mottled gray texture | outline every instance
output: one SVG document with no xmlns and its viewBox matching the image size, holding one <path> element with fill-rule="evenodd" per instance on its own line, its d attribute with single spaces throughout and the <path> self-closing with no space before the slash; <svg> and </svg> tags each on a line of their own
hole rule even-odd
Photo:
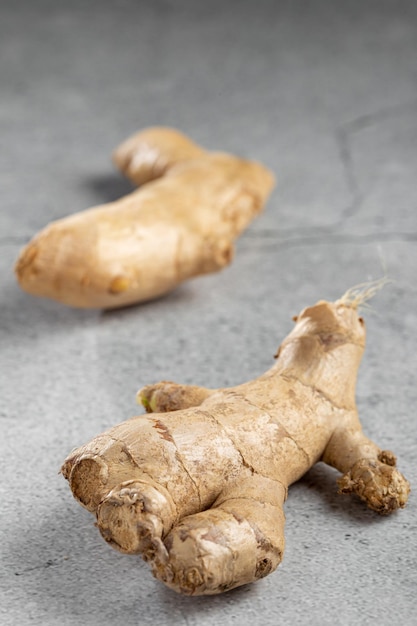
<svg viewBox="0 0 417 626">
<path fill-rule="evenodd" d="M 277 345 L 291 327 L 291 315 L 320 298 L 334 299 L 352 285 L 387 272 L 394 280 L 373 302 L 374 313 L 367 313 L 368 345 L 358 384 L 358 402 L 366 432 L 398 455 L 400 468 L 416 487 L 417 265 L 417 4 L 412 1 L 210 1 L 24 1 L 2 2 L 0 25 L 0 186 L 3 194 L 0 221 L 1 308 L 0 327 L 1 404 L 0 409 L 1 534 L 0 621 L 7 626 L 147 625 L 317 625 L 414 624 L 417 581 L 416 499 L 413 491 L 407 509 L 383 520 L 352 499 L 336 496 L 334 471 L 319 465 L 291 489 L 286 508 L 286 556 L 278 571 L 260 582 L 217 597 L 192 599 L 178 596 L 153 580 L 146 565 L 139 559 L 114 553 L 100 538 L 91 517 L 76 504 L 58 470 L 68 452 L 102 430 L 136 413 L 135 392 L 142 385 L 162 378 L 211 386 L 233 384 L 258 374 L 270 365 Z M 202 144 L 259 159 L 275 170 L 279 182 L 266 211 L 240 240 L 233 265 L 220 274 L 194 280 L 160 301 L 112 313 L 76 311 L 20 293 L 11 271 L 19 249 L 34 232 L 53 219 L 120 196 L 132 188 L 112 168 L 109 156 L 114 146 L 134 131 L 153 123 L 177 126 Z"/>
</svg>

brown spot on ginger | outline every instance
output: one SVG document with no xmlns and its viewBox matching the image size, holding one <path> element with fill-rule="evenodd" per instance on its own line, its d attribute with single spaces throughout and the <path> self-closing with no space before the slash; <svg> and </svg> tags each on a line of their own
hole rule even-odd
<svg viewBox="0 0 417 626">
<path fill-rule="evenodd" d="M 109 288 L 109 293 L 116 295 L 120 294 L 126 291 L 129 287 L 131 282 L 127 277 L 123 276 L 116 276 L 111 282 Z"/>
</svg>

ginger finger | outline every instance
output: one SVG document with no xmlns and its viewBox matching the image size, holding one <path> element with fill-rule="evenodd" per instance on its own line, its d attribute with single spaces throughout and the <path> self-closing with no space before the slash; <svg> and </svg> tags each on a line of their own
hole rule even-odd
<svg viewBox="0 0 417 626">
<path fill-rule="evenodd" d="M 155 557 L 154 553 L 157 546 L 159 552 L 164 550 L 161 537 L 170 531 L 176 519 L 176 512 L 175 507 L 167 491 L 153 485 L 146 478 L 126 481 L 115 487 L 97 506 L 98 527 L 104 539 L 119 551 L 131 554 L 140 553 L 147 559 L 150 558 L 149 549 Z"/>
<path fill-rule="evenodd" d="M 232 261 L 234 249 L 234 241 L 262 208 L 274 184 L 273 175 L 260 164 L 221 153 L 210 153 L 196 147 L 186 151 L 183 147 L 190 140 L 178 138 L 176 133 L 167 129 L 152 130 L 143 135 L 152 138 L 153 152 L 164 166 L 154 168 L 149 174 L 149 160 L 145 149 L 132 160 L 142 180 L 162 176 L 117 201 L 78 213 L 52 223 L 34 237 L 21 252 L 14 269 L 21 288 L 34 295 L 52 298 L 70 306 L 86 308 L 116 308 L 159 297 L 191 277 L 220 270 Z"/>
<path fill-rule="evenodd" d="M 208 153 L 176 129 L 162 127 L 150 127 L 130 137 L 117 147 L 113 154 L 113 161 L 120 171 L 136 185 L 141 185 L 162 176 L 175 165 L 201 157 Z"/>
<path fill-rule="evenodd" d="M 391 451 L 383 451 L 373 442 L 364 435 L 357 419 L 357 430 L 352 430 L 352 424 L 345 428 L 341 424 L 331 438 L 323 454 L 322 460 L 345 474 L 338 480 L 339 492 L 345 494 L 354 493 L 366 503 L 368 507 L 382 514 L 388 514 L 404 506 L 408 498 L 409 490 L 409 484 L 395 467 L 396 459 Z"/>
<path fill-rule="evenodd" d="M 163 381 L 153 385 L 147 385 L 137 392 L 137 401 L 144 406 L 147 412 L 166 412 L 198 406 L 215 391 L 203 387 L 192 385 L 182 385 L 168 381 Z"/>
<path fill-rule="evenodd" d="M 236 488 L 230 498 L 220 498 L 210 509 L 184 518 L 176 525 L 164 539 L 165 553 L 156 554 L 151 564 L 154 576 L 176 591 L 189 595 L 211 595 L 226 591 L 240 585 L 252 582 L 264 577 L 277 568 L 282 559 L 284 548 L 284 514 L 282 508 L 285 492 L 284 487 L 280 490 L 273 481 L 265 488 L 266 479 L 255 475 L 242 481 L 242 489 Z M 246 493 L 250 482 L 254 482 L 253 494 L 249 498 Z"/>
</svg>

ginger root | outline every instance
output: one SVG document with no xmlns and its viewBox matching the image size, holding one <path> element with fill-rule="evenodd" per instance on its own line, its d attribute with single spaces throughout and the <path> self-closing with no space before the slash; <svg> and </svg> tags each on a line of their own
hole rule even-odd
<svg viewBox="0 0 417 626">
<path fill-rule="evenodd" d="M 317 462 L 322 461 L 338 469 L 343 475 L 339 480 L 340 493 L 355 493 L 374 511 L 386 515 L 406 505 L 410 485 L 395 466 L 395 457 L 390 451 L 383 451 L 363 433 L 355 404 L 355 387 L 357 372 L 365 344 L 365 326 L 357 310 L 359 299 L 350 294 L 333 303 L 321 301 L 301 312 L 292 331 L 281 344 L 274 367 L 258 378 L 235 387 L 215 390 L 164 382 L 144 387 L 138 394 L 149 415 L 139 415 L 112 428 L 70 454 L 61 469 L 76 499 L 97 517 L 97 525 L 105 541 L 122 552 L 141 555 L 150 563 L 154 575 L 172 589 L 185 594 L 216 594 L 261 578 L 274 571 L 282 559 L 284 550 L 284 504 L 289 486 Z"/>
<path fill-rule="evenodd" d="M 155 298 L 171 290 L 187 279 L 202 274 L 217 271 L 229 264 L 233 256 L 233 243 L 264 205 L 274 185 L 273 175 L 261 164 L 223 153 L 205 151 L 179 132 L 168 128 L 150 128 L 128 139 L 114 152 L 114 161 L 127 176 L 143 187 L 114 202 L 89 209 L 51 223 L 34 237 L 21 252 L 14 269 L 21 288 L 34 295 L 48 297 L 74 307 L 93 308 L 115 308 Z"/>
</svg>

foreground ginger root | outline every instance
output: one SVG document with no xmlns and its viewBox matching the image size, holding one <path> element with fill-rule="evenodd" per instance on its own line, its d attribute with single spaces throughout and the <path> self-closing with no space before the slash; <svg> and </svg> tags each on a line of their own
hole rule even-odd
<svg viewBox="0 0 417 626">
<path fill-rule="evenodd" d="M 280 346 L 274 366 L 259 378 L 235 387 L 216 390 L 165 382 L 143 388 L 138 394 L 147 411 L 157 414 L 138 416 L 116 426 L 70 454 L 62 468 L 76 499 L 97 516 L 97 525 L 106 542 L 125 553 L 140 554 L 151 564 L 153 574 L 171 588 L 185 594 L 216 594 L 256 580 L 275 570 L 284 555 L 284 504 L 288 487 L 317 462 L 322 460 L 344 474 L 338 481 L 341 493 L 355 493 L 374 511 L 384 515 L 406 505 L 410 485 L 395 467 L 395 455 L 382 450 L 362 432 L 355 404 L 355 387 L 357 371 L 365 345 L 364 322 L 357 312 L 358 298 L 349 293 L 334 303 L 322 301 L 304 310 L 296 319 L 295 327 Z"/>
<path fill-rule="evenodd" d="M 166 293 L 188 278 L 222 269 L 232 260 L 234 241 L 262 208 L 275 183 L 272 174 L 262 165 L 226 154 L 205 151 L 179 132 L 168 128 L 150 128 L 130 138 L 115 151 L 114 161 L 133 182 L 144 186 L 115 202 L 88 209 L 52 223 L 34 237 L 20 254 L 15 269 L 21 288 L 34 295 L 48 297 L 72 306 L 87 308 L 115 308 L 151 299 Z"/>
</svg>

